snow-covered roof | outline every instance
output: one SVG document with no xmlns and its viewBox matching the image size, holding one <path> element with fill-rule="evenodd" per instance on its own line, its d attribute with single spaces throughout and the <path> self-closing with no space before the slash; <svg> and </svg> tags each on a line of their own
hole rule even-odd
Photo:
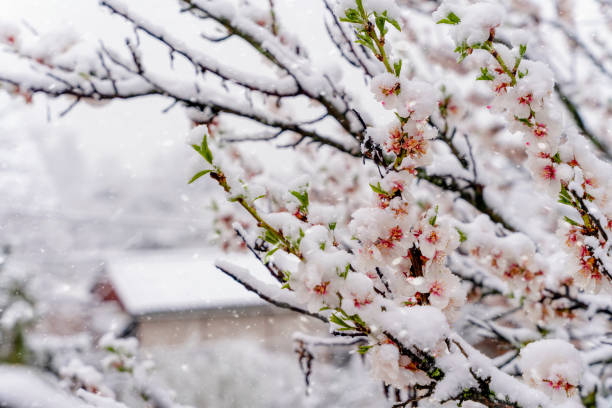
<svg viewBox="0 0 612 408">
<path fill-rule="evenodd" d="M 119 254 L 111 257 L 107 263 L 107 270 L 112 283 L 122 303 L 130 314 L 135 315 L 164 312 L 173 312 L 241 306 L 249 306 L 265 304 L 260 298 L 214 267 L 215 259 L 224 259 L 248 269 L 264 280 L 270 279 L 264 266 L 250 253 L 224 253 L 217 249 L 206 248 L 197 250 L 163 251 L 156 251 Z"/>
</svg>

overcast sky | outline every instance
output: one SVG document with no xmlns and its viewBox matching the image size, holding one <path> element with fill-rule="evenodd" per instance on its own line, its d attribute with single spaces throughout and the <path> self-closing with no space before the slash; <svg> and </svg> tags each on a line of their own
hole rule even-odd
<svg viewBox="0 0 612 408">
<path fill-rule="evenodd" d="M 111 155 L 121 160 L 123 166 L 137 175 L 148 168 L 159 152 L 164 149 L 183 148 L 184 137 L 189 128 L 189 123 L 181 108 L 173 109 L 164 115 L 159 112 L 169 105 L 169 100 L 157 97 L 141 98 L 137 100 L 111 102 L 99 108 L 94 108 L 82 102 L 67 115 L 61 118 L 57 116 L 71 103 L 67 100 L 50 100 L 40 94 L 31 109 L 32 121 L 68 131 L 75 135 L 80 149 L 85 151 L 86 157 Z M 0 18 L 30 26 L 41 34 L 54 30 L 70 28 L 78 32 L 81 39 L 95 44 L 102 38 L 107 45 L 121 50 L 124 37 L 133 35 L 132 29 L 117 16 L 113 16 L 99 5 L 97 0 L 0 0 L 2 12 Z M 313 2 L 306 7 L 303 0 L 284 0 L 277 3 L 288 27 L 308 43 L 321 44 L 322 12 L 320 2 Z M 194 18 L 192 26 L 185 26 L 185 18 L 178 24 L 172 24 L 178 17 L 178 2 L 174 0 L 129 0 L 129 7 L 178 34 L 199 29 Z M 155 56 L 157 64 L 168 64 L 168 53 L 159 47 L 151 47 L 145 51 Z M 327 43 L 324 47 L 311 47 L 311 55 L 319 61 L 325 61 L 325 54 L 333 51 Z M 246 56 L 227 48 L 220 57 L 243 63 Z M 320 25 L 319 30 L 313 28 L 313 20 L 317 25 L 317 19 Z M 51 116 L 51 123 L 46 119 Z"/>
</svg>

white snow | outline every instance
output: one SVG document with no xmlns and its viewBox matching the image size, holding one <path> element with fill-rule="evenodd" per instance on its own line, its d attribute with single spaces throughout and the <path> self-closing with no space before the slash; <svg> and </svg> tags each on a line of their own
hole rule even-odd
<svg viewBox="0 0 612 408">
<path fill-rule="evenodd" d="M 210 247 L 201 250 L 185 251 L 165 251 L 145 252 L 132 255 L 128 254 L 111 259 L 108 265 L 108 272 L 113 285 L 128 312 L 137 315 L 156 312 L 177 311 L 185 311 L 193 309 L 207 309 L 236 306 L 251 306 L 265 303 L 255 295 L 249 292 L 236 282 L 215 268 L 214 263 L 215 258 L 226 258 L 256 274 L 267 275 L 267 271 L 250 253 L 226 254 Z"/>
<path fill-rule="evenodd" d="M 4 407 L 8 406 L 12 408 L 85 408 L 94 406 L 85 403 L 76 398 L 71 396 L 59 388 L 59 385 L 52 382 L 51 377 L 47 378 L 40 372 L 32 368 L 5 365 L 0 367 L 0 406 Z"/>
</svg>

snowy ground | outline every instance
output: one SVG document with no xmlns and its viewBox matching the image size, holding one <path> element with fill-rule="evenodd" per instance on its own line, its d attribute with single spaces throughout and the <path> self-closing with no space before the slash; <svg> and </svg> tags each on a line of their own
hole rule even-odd
<svg viewBox="0 0 612 408">
<path fill-rule="evenodd" d="M 331 407 L 344 408 L 387 407 L 390 403 L 384 399 L 381 384 L 374 381 L 362 367 L 364 363 L 357 354 L 348 360 L 346 355 L 337 357 L 335 362 L 325 362 L 325 349 L 315 348 L 310 392 L 307 396 L 304 377 L 299 368 L 297 356 L 270 352 L 255 344 L 242 341 L 224 341 L 200 346 L 189 346 L 176 350 L 158 349 L 151 352 L 157 367 L 156 376 L 177 392 L 179 401 L 197 407 L 236 408 L 240 407 L 265 408 L 305 407 L 318 408 Z"/>
</svg>

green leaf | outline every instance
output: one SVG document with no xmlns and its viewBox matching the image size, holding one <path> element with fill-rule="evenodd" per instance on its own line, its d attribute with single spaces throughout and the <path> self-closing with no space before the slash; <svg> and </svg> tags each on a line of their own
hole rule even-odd
<svg viewBox="0 0 612 408">
<path fill-rule="evenodd" d="M 561 162 L 560 155 L 558 151 L 552 158 L 552 159 L 555 163 L 560 164 Z"/>
<path fill-rule="evenodd" d="M 352 327 L 348 325 L 345 321 L 340 318 L 335 314 L 331 314 L 329 318 L 329 320 L 337 325 L 342 327 L 346 329 L 352 329 Z"/>
<path fill-rule="evenodd" d="M 436 205 L 435 210 L 435 215 L 433 216 L 429 219 L 429 223 L 431 226 L 435 226 L 436 224 L 437 217 L 438 213 L 438 205 Z"/>
<path fill-rule="evenodd" d="M 385 16 L 387 21 L 395 28 L 399 31 L 401 32 L 401 27 L 397 20 L 389 17 Z"/>
<path fill-rule="evenodd" d="M 193 145 L 192 146 L 197 152 L 201 154 L 204 159 L 210 164 L 212 164 L 213 158 L 212 152 L 210 151 L 207 140 L 207 134 L 204 134 L 201 146 Z"/>
<path fill-rule="evenodd" d="M 344 271 L 337 273 L 339 277 L 341 277 L 345 279 L 348 275 L 349 269 L 350 271 L 351 265 L 349 264 L 348 263 L 345 267 Z M 336 268 L 336 272 L 338 272 L 338 268 Z"/>
<path fill-rule="evenodd" d="M 439 368 L 435 367 L 432 371 L 428 373 L 428 376 L 433 379 L 436 380 L 440 379 L 443 377 L 443 373 L 442 372 Z"/>
<path fill-rule="evenodd" d="M 458 233 L 460 238 L 460 242 L 462 243 L 466 241 L 468 239 L 467 235 L 463 231 L 456 227 L 455 229 L 456 229 Z"/>
<path fill-rule="evenodd" d="M 382 16 L 376 16 L 375 20 L 376 26 L 378 29 L 381 35 L 381 37 L 385 35 L 386 31 L 385 25 L 386 19 Z"/>
<path fill-rule="evenodd" d="M 350 316 L 352 320 L 358 324 L 363 327 L 367 327 L 366 323 L 362 320 L 358 314 L 356 314 L 351 316 Z"/>
<path fill-rule="evenodd" d="M 477 77 L 476 80 L 485 80 L 489 81 L 494 80 L 494 77 L 488 72 L 488 68 L 486 67 L 482 67 L 480 68 L 481 72 L 481 76 Z"/>
<path fill-rule="evenodd" d="M 358 347 L 358 353 L 363 355 L 367 353 L 373 346 L 374 345 L 362 345 Z"/>
<path fill-rule="evenodd" d="M 577 222 L 566 216 L 564 216 L 564 220 L 570 224 L 574 226 L 578 226 L 581 225 Z"/>
<path fill-rule="evenodd" d="M 351 23 L 360 24 L 363 22 L 359 12 L 355 9 L 350 8 L 346 10 L 345 11 L 345 17 L 341 17 L 340 20 L 342 22 L 346 22 Z"/>
<path fill-rule="evenodd" d="M 573 200 L 570 195 L 566 187 L 562 183 L 560 192 L 559 194 L 560 198 L 563 198 L 567 200 L 568 201 L 572 202 Z"/>
<path fill-rule="evenodd" d="M 380 182 L 378 182 L 376 186 L 369 184 L 371 188 L 375 193 L 385 195 L 389 195 L 389 193 L 382 189 L 380 185 Z"/>
<path fill-rule="evenodd" d="M 461 45 L 457 46 L 454 51 L 455 53 L 459 53 L 460 55 L 458 59 L 458 62 L 462 62 L 468 55 L 468 51 L 471 47 L 464 41 Z"/>
<path fill-rule="evenodd" d="M 279 237 L 274 233 L 266 229 L 262 238 L 265 241 L 274 245 L 276 245 L 279 241 Z"/>
<path fill-rule="evenodd" d="M 324 241 L 320 243 L 319 246 L 322 251 L 324 251 L 326 246 L 326 242 Z"/>
<path fill-rule="evenodd" d="M 193 183 L 195 181 L 201 177 L 213 171 L 211 170 L 204 170 L 197 173 L 192 177 L 188 183 L 189 184 Z"/>
<path fill-rule="evenodd" d="M 356 4 L 358 8 L 358 10 L 361 15 L 364 19 L 367 18 L 367 15 L 363 6 L 362 0 L 356 0 Z"/>
<path fill-rule="evenodd" d="M 300 210 L 301 210 L 305 213 L 307 213 L 308 208 L 309 204 L 309 198 L 308 193 L 305 189 L 303 192 L 297 191 L 290 191 L 290 192 L 293 196 L 297 198 L 300 203 Z"/>
<path fill-rule="evenodd" d="M 332 222 L 328 224 L 328 228 L 332 231 L 334 231 L 336 227 L 337 223 L 336 222 Z"/>
<path fill-rule="evenodd" d="M 374 53 L 376 54 L 378 52 L 375 47 L 371 42 L 371 39 L 369 42 L 361 39 L 359 39 L 355 41 L 355 42 L 364 46 L 368 48 Z"/>
<path fill-rule="evenodd" d="M 520 44 L 519 49 L 519 53 L 520 57 L 523 57 L 525 55 L 527 47 L 528 46 L 524 44 Z"/>
<path fill-rule="evenodd" d="M 438 21 L 437 20 L 437 24 L 446 24 L 455 25 L 460 24 L 461 20 L 455 13 L 451 12 L 447 15 L 447 17 Z"/>
<path fill-rule="evenodd" d="M 597 387 L 595 387 L 590 393 L 586 395 L 581 397 L 583 406 L 586 408 L 597 408 Z"/>
<path fill-rule="evenodd" d="M 406 123 L 408 120 L 407 116 L 406 118 L 401 116 L 396 112 L 394 112 L 395 115 L 398 119 L 402 125 Z"/>
<path fill-rule="evenodd" d="M 400 76 L 400 74 L 402 66 L 402 61 L 400 58 L 400 60 L 394 63 L 394 72 L 397 78 L 398 77 Z"/>
<path fill-rule="evenodd" d="M 290 285 L 291 284 L 288 283 L 284 284 L 282 287 L 281 285 L 281 289 L 291 289 L 290 286 Z"/>
<path fill-rule="evenodd" d="M 280 249 L 280 246 L 277 246 L 271 250 L 267 252 L 264 258 L 264 264 L 268 264 L 271 256 L 277 251 Z"/>
<path fill-rule="evenodd" d="M 515 120 L 519 121 L 519 122 L 523 123 L 529 127 L 533 127 L 533 125 L 530 121 L 529 118 L 519 118 L 519 117 L 515 115 Z"/>
</svg>

